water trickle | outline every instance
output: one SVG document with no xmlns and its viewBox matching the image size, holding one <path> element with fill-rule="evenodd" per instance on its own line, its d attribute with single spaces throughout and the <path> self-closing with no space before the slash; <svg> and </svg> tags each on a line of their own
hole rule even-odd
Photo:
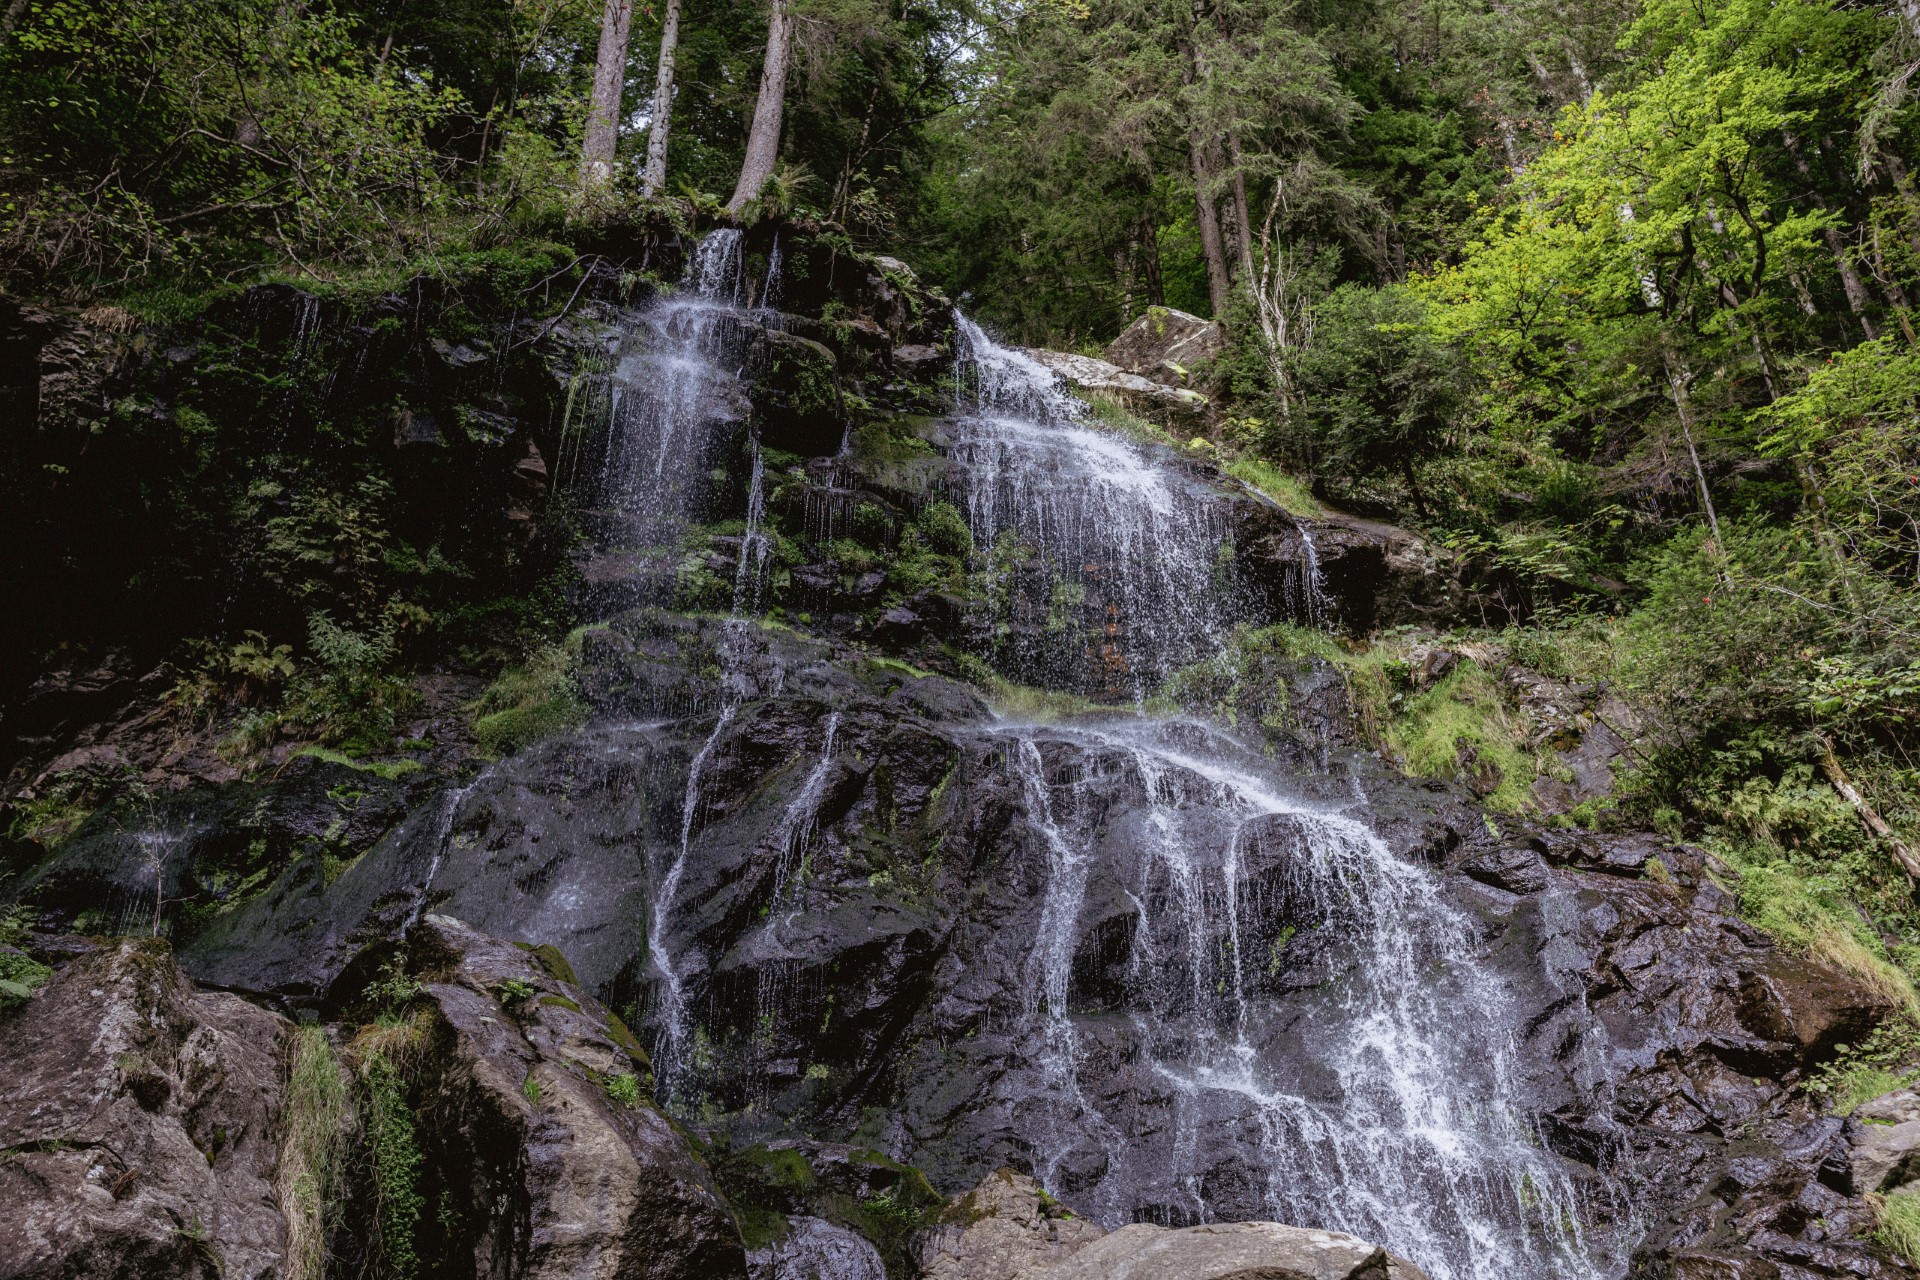
<svg viewBox="0 0 1920 1280">
<path fill-rule="evenodd" d="M 1302 561 L 1297 579 L 1290 579 L 1285 605 L 1292 616 L 1301 620 L 1312 629 L 1326 630 L 1331 626 L 1334 616 L 1333 606 L 1325 590 L 1325 579 L 1313 531 L 1306 523 L 1296 520 L 1302 548 Z"/>
<path fill-rule="evenodd" d="M 406 921 L 406 929 L 410 931 L 422 918 L 429 903 L 432 889 L 454 839 L 453 830 L 460 808 L 476 786 L 491 770 L 485 770 L 467 783 L 450 789 L 444 795 L 433 844 L 434 851 Z"/>
<path fill-rule="evenodd" d="M 789 908 L 779 924 L 790 926 L 798 911 L 798 892 L 805 877 L 807 854 L 818 826 L 820 808 L 826 797 L 826 784 L 832 772 L 837 735 L 841 719 L 840 712 L 832 712 L 825 722 L 822 752 L 793 797 L 785 808 L 775 829 L 774 840 L 778 852 L 773 886 L 770 897 L 775 910 L 784 905 Z M 776 931 L 770 922 L 769 931 Z"/>
<path fill-rule="evenodd" d="M 661 981 L 660 1012 L 661 1039 L 653 1058 L 663 1094 L 669 1095 L 685 1064 L 685 1051 L 690 1032 L 684 976 L 668 945 L 667 932 L 675 911 L 700 807 L 702 774 L 716 746 L 735 715 L 736 704 L 730 702 L 724 705 L 708 737 L 690 762 L 684 793 L 680 841 L 668 868 L 654 877 L 656 886 L 647 928 L 648 950 Z"/>
</svg>

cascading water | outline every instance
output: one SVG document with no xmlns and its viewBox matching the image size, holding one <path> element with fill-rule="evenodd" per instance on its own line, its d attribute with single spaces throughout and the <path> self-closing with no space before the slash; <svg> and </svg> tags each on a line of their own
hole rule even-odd
<svg viewBox="0 0 1920 1280">
<path fill-rule="evenodd" d="M 747 418 L 746 381 L 753 326 L 769 319 L 765 309 L 777 304 L 781 277 L 777 239 L 755 312 L 747 310 L 751 299 L 742 232 L 722 227 L 701 240 L 679 290 L 634 315 L 621 334 L 608 380 L 607 423 L 594 491 L 597 548 L 589 584 L 627 586 L 604 604 L 662 601 L 678 567 L 680 536 L 704 512 L 701 483 L 739 441 Z M 690 1034 L 685 958 L 673 955 L 668 937 L 702 809 L 702 776 L 747 691 L 742 669 L 753 618 L 761 609 L 772 542 L 765 530 L 765 474 L 758 439 L 747 438 L 748 481 L 727 619 L 720 638 L 721 704 L 711 730 L 690 761 L 682 802 L 680 839 L 662 865 L 655 865 L 646 934 L 651 962 L 658 976 L 656 1070 L 662 1094 L 670 1098 L 684 1071 Z"/>
<path fill-rule="evenodd" d="M 1015 680 L 1109 697 L 1143 698 L 1176 669 L 1214 650 L 1236 618 L 1234 593 L 1219 581 L 1228 532 L 1210 495 L 1113 430 L 1095 427 L 1084 404 L 1057 388 L 1055 377 L 1030 357 L 997 344 L 969 319 L 956 317 L 957 361 L 970 403 L 961 403 L 951 423 L 952 456 L 964 469 L 966 511 L 989 582 L 996 661 Z"/>
<path fill-rule="evenodd" d="M 605 609 L 633 603 L 663 604 L 670 596 L 679 560 L 678 542 L 687 525 L 704 514 L 712 471 L 736 456 L 748 416 L 746 371 L 751 347 L 742 233 L 720 228 L 700 242 L 679 289 L 630 314 L 613 339 L 606 370 L 581 395 L 583 413 L 602 412 L 608 426 L 575 446 L 587 455 L 568 464 L 586 492 L 585 522 L 597 548 L 586 577 Z"/>
<path fill-rule="evenodd" d="M 1255 1216 L 1354 1232 L 1414 1259 L 1436 1280 L 1588 1280 L 1618 1268 L 1585 1233 L 1582 1195 L 1527 1116 L 1504 991 L 1476 955 L 1479 933 L 1430 871 L 1397 858 L 1359 817 L 1295 799 L 1265 758 L 1198 722 L 1140 718 L 1088 725 L 996 728 L 1046 878 L 1016 1031 L 1029 1067 L 1004 1085 L 1019 1097 L 1042 1181 L 1117 1226 L 1151 1202 L 1182 1221 Z M 1015 539 L 1068 589 L 1099 593 L 1111 619 L 1099 657 L 1140 695 L 1180 663 L 1218 646 L 1236 608 L 1215 567 L 1224 534 L 1180 480 L 1143 450 L 1088 423 L 1047 370 L 962 321 L 963 351 L 975 388 L 956 433 L 976 542 L 996 554 Z M 1084 922 L 1094 901 L 1131 904 L 1132 922 L 1106 979 L 1092 978 Z M 1160 1083 L 1117 1105 L 1089 1085 L 1094 1062 L 1129 1061 Z M 1040 642 L 1005 665 L 1075 686 L 1070 656 Z M 1315 624 L 1327 617 L 1310 539 L 1299 613 Z M 1116 812 L 1115 790 L 1139 798 Z"/>
</svg>

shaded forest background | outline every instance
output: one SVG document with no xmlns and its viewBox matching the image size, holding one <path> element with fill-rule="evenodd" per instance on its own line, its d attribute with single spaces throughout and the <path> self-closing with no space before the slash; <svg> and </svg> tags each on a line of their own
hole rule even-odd
<svg viewBox="0 0 1920 1280">
<path fill-rule="evenodd" d="M 632 216 L 788 218 L 907 261 L 1008 338 L 1095 351 L 1148 306 L 1166 305 L 1221 319 L 1230 350 L 1187 376 L 1211 407 L 1189 448 L 1234 465 L 1307 513 L 1320 502 L 1405 523 L 1501 575 L 1505 612 L 1471 635 L 1554 677 L 1619 693 L 1636 715 L 1631 765 L 1615 794 L 1570 821 L 1653 827 L 1706 842 L 1733 869 L 1749 911 L 1785 939 L 1878 974 L 1908 997 L 1920 967 L 1920 857 L 1920 457 L 1920 192 L 1913 177 L 1920 6 L 1831 0 L 1032 0 L 700 0 L 632 7 L 610 166 L 583 174 L 595 69 L 623 0 L 9 0 L 0 16 L 0 280 L 12 295 L 165 323 L 262 279 L 360 294 L 491 260 L 553 270 L 592 227 Z M 227 661 L 286 668 L 392 637 L 340 601 L 308 636 L 209 637 Z M 771 29 L 791 36 L 773 168 L 755 183 L 741 179 Z M 1425 714 L 1402 651 L 1417 638 L 1382 636 L 1371 659 L 1394 715 Z M 645 191 L 663 24 L 679 22 L 661 181 Z M 383 537 L 372 500 L 309 513 L 312 537 Z"/>
</svg>

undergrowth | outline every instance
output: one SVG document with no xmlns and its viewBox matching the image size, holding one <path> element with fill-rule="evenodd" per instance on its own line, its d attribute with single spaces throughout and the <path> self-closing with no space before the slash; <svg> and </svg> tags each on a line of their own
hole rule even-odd
<svg viewBox="0 0 1920 1280">
<path fill-rule="evenodd" d="M 353 1115 L 346 1080 L 326 1032 L 317 1026 L 305 1026 L 297 1034 L 286 1105 L 286 1124 L 279 1175 L 280 1198 L 288 1225 L 286 1280 L 323 1280 L 327 1269 L 327 1239 L 340 1193 L 341 1160 Z"/>
<path fill-rule="evenodd" d="M 1227 464 L 1223 469 L 1230 476 L 1271 499 L 1290 515 L 1306 518 L 1316 518 L 1324 515 L 1324 508 L 1313 495 L 1306 482 L 1283 471 L 1269 462 L 1255 458 L 1243 458 Z"/>
<path fill-rule="evenodd" d="M 481 754 L 496 759 L 583 724 L 587 710 L 578 693 L 576 678 L 581 633 L 575 633 L 562 642 L 534 650 L 524 663 L 502 673 L 474 703 L 474 730 Z"/>
<path fill-rule="evenodd" d="M 1880 1221 L 1875 1235 L 1880 1243 L 1909 1261 L 1920 1262 L 1920 1185 L 1910 1185 L 1895 1190 L 1884 1198 L 1880 1205 Z"/>
</svg>

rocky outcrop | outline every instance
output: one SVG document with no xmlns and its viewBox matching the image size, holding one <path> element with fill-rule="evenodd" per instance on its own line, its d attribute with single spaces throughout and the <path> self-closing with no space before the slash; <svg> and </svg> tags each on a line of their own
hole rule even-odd
<svg viewBox="0 0 1920 1280">
<path fill-rule="evenodd" d="M 0 1024 L 0 1061 L 6 1064 L 6 1087 L 0 1091 L 0 1271 L 9 1280 L 67 1280 L 74 1277 L 275 1280 L 282 1275 L 287 1229 L 275 1192 L 288 1022 L 229 994 L 195 991 L 180 973 L 163 941 L 128 939 L 101 945 L 67 964 L 23 1010 Z"/>
<path fill-rule="evenodd" d="M 1208 399 L 1200 393 L 1128 372 L 1109 362 L 1083 355 L 1032 348 L 1029 353 L 1036 361 L 1057 374 L 1078 390 L 1110 395 L 1149 419 L 1174 424 L 1193 419 L 1205 409 Z"/>
<path fill-rule="evenodd" d="M 471 1259 L 475 1274 L 510 1274 L 518 1280 L 558 1280 L 583 1275 L 620 1275 L 642 1280 L 714 1280 L 746 1274 L 745 1257 L 732 1216 L 686 1141 L 645 1095 L 651 1078 L 644 1051 L 623 1024 L 576 985 L 563 957 L 498 941 L 446 916 L 427 916 L 408 941 L 435 1015 L 418 1087 L 427 1202 L 450 1206 L 421 1245 L 424 1256 Z"/>
<path fill-rule="evenodd" d="M 1347 1234 L 1256 1221 L 1172 1229 L 1140 1222 L 1109 1232 L 1064 1210 L 1029 1177 L 1001 1168 L 947 1209 L 948 1221 L 925 1232 L 916 1244 L 916 1258 L 925 1280 L 1253 1280 L 1425 1280 L 1417 1267 Z"/>
<path fill-rule="evenodd" d="M 1099 1226 L 1073 1214 L 1044 1193 L 1034 1178 L 1004 1167 L 988 1175 L 975 1188 L 956 1200 L 943 1216 L 948 1220 L 924 1232 L 915 1242 L 915 1260 L 925 1280 L 1025 1280 L 1065 1260 L 1106 1234 Z"/>
<path fill-rule="evenodd" d="M 1106 349 L 1106 360 L 1128 373 L 1163 381 L 1184 382 L 1189 371 L 1198 363 L 1215 358 L 1227 349 L 1227 337 L 1222 325 L 1173 308 L 1153 306 L 1134 319 Z"/>
<path fill-rule="evenodd" d="M 1032 1280 L 1201 1280 L 1372 1280 L 1426 1280 L 1420 1270 L 1380 1248 L 1343 1233 L 1298 1228 L 1270 1222 L 1213 1223 L 1177 1230 L 1146 1224 L 1127 1225 L 1078 1252 L 1065 1261 L 1034 1274 Z"/>
<path fill-rule="evenodd" d="M 1920 1179 L 1920 1091 L 1910 1086 L 1870 1100 L 1854 1110 L 1848 1131 L 1852 1145 L 1851 1168 L 1852 1188 L 1858 1193 L 1885 1193 Z"/>
<path fill-rule="evenodd" d="M 821 1219 L 802 1216 L 791 1220 L 788 1235 L 748 1254 L 750 1280 L 889 1280 L 885 1264 L 872 1244 L 854 1232 Z"/>
</svg>

